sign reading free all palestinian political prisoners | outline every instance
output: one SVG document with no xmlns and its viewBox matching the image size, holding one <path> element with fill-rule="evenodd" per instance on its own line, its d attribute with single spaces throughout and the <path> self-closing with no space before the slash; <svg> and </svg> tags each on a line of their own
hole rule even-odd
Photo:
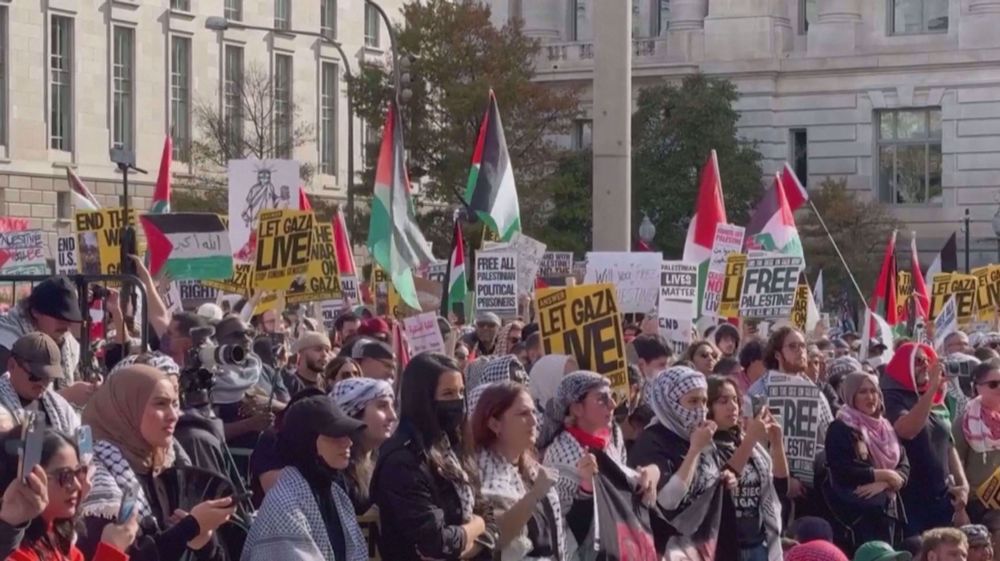
<svg viewBox="0 0 1000 561">
<path fill-rule="evenodd" d="M 493 312 L 501 317 L 508 318 L 516 317 L 518 313 L 518 279 L 517 256 L 512 252 L 477 252 L 475 260 L 475 311 L 480 312 Z"/>
<path fill-rule="evenodd" d="M 685 350 L 691 339 L 691 321 L 696 314 L 698 269 L 697 265 L 676 261 L 662 262 L 659 303 L 658 304 L 660 333 L 672 344 L 674 352 L 678 354 Z"/>
<path fill-rule="evenodd" d="M 813 465 L 816 455 L 823 450 L 826 429 L 833 420 L 831 413 L 819 388 L 806 378 L 772 372 L 767 389 L 767 401 L 769 410 L 782 427 L 786 452 L 791 475 L 810 486 L 813 479 Z"/>
<path fill-rule="evenodd" d="M 618 400 L 629 395 L 629 389 L 620 312 L 616 299 L 616 289 L 611 283 L 560 288 L 539 289 L 535 294 L 541 337 L 545 354 L 562 354 L 574 356 L 581 369 L 597 372 L 608 377 L 614 394 Z"/>
<path fill-rule="evenodd" d="M 279 210 L 262 212 L 259 217 L 259 225 L 257 235 L 257 248 L 254 271 L 254 287 L 266 290 L 285 290 L 289 288 L 297 276 L 306 274 L 312 258 L 311 246 L 313 238 L 314 213 L 307 211 Z"/>
<path fill-rule="evenodd" d="M 740 302 L 740 312 L 742 317 L 748 318 L 771 319 L 784 318 L 788 316 L 792 308 L 800 274 L 804 261 L 803 257 L 779 255 L 763 252 L 752 252 L 748 255 Z"/>
</svg>

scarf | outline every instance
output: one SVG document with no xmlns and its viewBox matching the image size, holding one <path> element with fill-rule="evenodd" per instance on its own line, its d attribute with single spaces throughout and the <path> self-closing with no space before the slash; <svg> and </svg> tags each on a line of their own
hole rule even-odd
<svg viewBox="0 0 1000 561">
<path fill-rule="evenodd" d="M 66 435 L 73 435 L 80 424 L 79 417 L 72 405 L 49 387 L 42 395 L 38 401 L 48 420 L 49 426 Z M 12 384 L 9 373 L 5 373 L 0 378 L 0 406 L 8 410 L 17 425 L 24 422 L 25 408 Z"/>
<path fill-rule="evenodd" d="M 451 466 L 453 472 L 462 474 L 462 479 L 458 481 L 453 480 L 451 481 L 460 500 L 463 512 L 463 523 L 469 521 L 472 515 L 475 502 L 475 495 L 468 476 L 453 448 L 445 436 L 445 444 L 441 450 L 444 461 Z"/>
<path fill-rule="evenodd" d="M 114 376 L 109 378 L 92 396 L 83 412 L 82 418 L 84 424 L 91 426 L 95 441 L 102 440 L 114 443 L 132 470 L 142 474 L 150 473 L 154 468 L 169 467 L 155 465 L 155 451 L 141 435 L 141 422 L 148 402 L 156 386 L 162 381 L 167 379 L 166 374 L 151 366 L 138 364 L 124 368 Z"/>
<path fill-rule="evenodd" d="M 899 347 L 885 368 L 885 376 L 892 380 L 900 388 L 906 390 L 916 395 L 925 391 L 927 386 L 917 388 L 915 380 L 915 369 L 914 360 L 918 347 L 929 361 L 928 368 L 939 359 L 933 348 L 925 344 L 905 343 Z M 935 395 L 933 401 L 933 405 L 942 405 L 944 401 L 945 388 L 941 387 Z"/>
<path fill-rule="evenodd" d="M 883 399 L 877 380 L 874 376 L 861 372 L 852 372 L 844 377 L 839 389 L 840 397 L 844 405 L 838 411 L 837 418 L 860 434 L 871 455 L 872 463 L 876 469 L 895 470 L 899 463 L 901 454 L 899 442 L 892 424 L 881 413 Z M 865 381 L 872 382 L 878 391 L 879 401 L 875 416 L 871 416 L 855 408 L 854 403 L 855 397 Z"/>
<path fill-rule="evenodd" d="M 558 470 L 558 478 L 555 486 L 559 497 L 561 512 L 568 513 L 575 499 L 583 497 L 580 488 L 580 480 L 576 466 L 582 456 L 589 451 L 567 430 L 559 433 L 545 451 L 544 458 L 544 465 Z M 624 444 L 624 439 L 618 426 L 614 423 L 610 429 L 610 437 L 604 451 L 609 457 L 617 463 L 633 484 L 637 484 L 639 476 L 636 472 L 627 466 Z"/>
<path fill-rule="evenodd" d="M 515 327 L 524 327 L 518 322 L 512 322 L 501 327 L 498 331 L 495 339 L 494 340 L 495 344 L 493 354 L 496 356 L 503 356 L 509 354 L 511 347 L 509 343 L 509 332 Z"/>
<path fill-rule="evenodd" d="M 769 561 L 782 561 L 783 554 L 781 544 L 782 516 L 780 499 L 774 484 L 773 469 L 773 463 L 769 451 L 762 445 L 757 443 L 747 464 L 760 473 L 761 486 L 760 495 L 760 516 L 765 534 Z M 742 442 L 742 435 L 737 427 L 729 431 L 718 431 L 714 436 L 714 440 L 722 458 L 728 462 Z M 738 484 L 742 485 L 742 478 Z"/>
<path fill-rule="evenodd" d="M 481 356 L 473 361 L 469 362 L 466 368 L 466 374 L 465 378 L 466 384 L 466 390 L 470 391 L 482 383 L 482 378 L 485 370 L 488 364 L 498 357 L 490 355 L 486 356 Z"/>
<path fill-rule="evenodd" d="M 368 547 L 356 518 L 353 507 L 346 493 L 334 483 L 330 483 L 330 491 L 339 516 L 347 548 L 347 560 L 334 559 L 333 549 L 329 539 L 319 506 L 307 481 L 295 467 L 286 467 L 282 471 L 276 484 L 267 494 L 254 522 L 250 527 L 241 557 L 242 561 L 368 561 Z"/>
<path fill-rule="evenodd" d="M 982 397 L 979 396 L 969 402 L 965 414 L 962 426 L 963 433 L 969 445 L 975 452 L 984 453 L 1000 451 L 1000 412 L 982 406 Z"/>
<path fill-rule="evenodd" d="M 528 383 L 528 376 L 523 366 L 515 355 L 502 355 L 496 354 L 494 359 L 486 365 L 479 382 L 481 384 L 487 384 L 505 381 L 513 381 L 522 384 Z"/>
<path fill-rule="evenodd" d="M 566 427 L 567 432 L 576 439 L 578 443 L 586 449 L 595 449 L 604 451 L 610 441 L 611 431 L 609 428 L 602 428 L 596 433 L 588 433 L 575 426 Z"/>
<path fill-rule="evenodd" d="M 545 418 L 540 430 L 537 446 L 541 449 L 546 448 L 552 441 L 565 427 L 566 418 L 571 404 L 578 402 L 585 397 L 588 392 L 595 389 L 608 388 L 610 384 L 607 378 L 597 373 L 586 371 L 577 371 L 563 377 L 560 381 L 555 397 L 546 404 L 544 412 Z"/>
<path fill-rule="evenodd" d="M 334 386 L 332 392 L 332 398 L 344 413 L 351 417 L 355 417 L 364 411 L 369 402 L 382 398 L 394 399 L 393 387 L 387 381 L 361 377 L 340 380 Z"/>
<path fill-rule="evenodd" d="M 103 440 L 97 440 L 94 444 L 94 457 L 91 490 L 81 501 L 80 510 L 82 516 L 89 516 L 106 519 L 113 519 L 117 516 L 124 489 L 131 488 L 137 490 L 137 504 L 140 520 L 155 515 L 151 509 L 149 500 L 136 474 L 120 448 L 116 444 Z M 191 461 L 176 440 L 165 457 L 164 469 L 175 466 L 191 466 Z"/>
<path fill-rule="evenodd" d="M 24 304 L 19 305 L 6 314 L 0 316 L 0 346 L 11 350 L 15 342 L 22 336 L 37 330 L 34 326 L 24 300 Z M 72 383 L 75 379 L 75 375 L 80 359 L 80 346 L 78 342 L 70 333 L 63 335 L 62 341 L 57 342 L 61 352 L 60 360 L 64 373 L 64 378 L 56 382 L 58 388 Z"/>
<path fill-rule="evenodd" d="M 668 369 L 645 385 L 646 402 L 649 403 L 655 415 L 654 423 L 662 424 L 684 440 L 689 440 L 690 433 L 707 417 L 707 407 L 702 407 L 692 410 L 681 405 L 681 399 L 690 391 L 701 388 L 707 391 L 707 381 L 702 374 L 686 366 L 675 366 Z"/>
</svg>

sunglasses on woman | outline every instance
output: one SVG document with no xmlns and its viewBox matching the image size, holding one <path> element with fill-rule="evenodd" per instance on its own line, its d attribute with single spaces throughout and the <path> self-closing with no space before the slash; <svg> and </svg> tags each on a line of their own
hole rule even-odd
<svg viewBox="0 0 1000 561">
<path fill-rule="evenodd" d="M 75 468 L 67 467 L 61 468 L 47 473 L 48 477 L 56 480 L 61 487 L 66 488 L 70 488 L 77 484 L 85 478 L 89 470 L 89 465 L 82 465 Z"/>
</svg>

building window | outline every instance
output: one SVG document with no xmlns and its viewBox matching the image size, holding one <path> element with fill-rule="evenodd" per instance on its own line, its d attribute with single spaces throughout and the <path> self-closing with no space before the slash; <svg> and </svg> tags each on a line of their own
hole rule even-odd
<svg viewBox="0 0 1000 561">
<path fill-rule="evenodd" d="M 113 32 L 113 126 L 112 143 L 114 147 L 131 149 L 133 146 L 134 128 L 133 101 L 134 97 L 134 29 L 125 27 L 114 27 Z"/>
<path fill-rule="evenodd" d="M 580 13 L 582 6 L 582 0 L 569 0 L 568 5 L 568 35 L 570 41 L 576 41 L 580 40 Z"/>
<path fill-rule="evenodd" d="M 365 46 L 375 48 L 380 48 L 380 14 L 372 4 L 365 3 Z"/>
<path fill-rule="evenodd" d="M 243 122 L 242 100 L 243 80 L 243 48 L 235 45 L 226 45 L 224 53 L 224 104 L 223 111 L 229 144 L 228 151 L 230 157 L 237 158 L 242 156 Z"/>
<path fill-rule="evenodd" d="M 878 150 L 879 196 L 883 202 L 901 204 L 940 203 L 942 199 L 942 185 L 941 112 L 940 108 L 883 111 L 878 113 Z"/>
<path fill-rule="evenodd" d="M 291 0 L 274 0 L 274 28 L 281 30 L 288 30 L 291 26 Z"/>
<path fill-rule="evenodd" d="M 320 30 L 323 35 L 332 39 L 336 39 L 337 35 L 337 0 L 321 0 Z"/>
<path fill-rule="evenodd" d="M 50 24 L 50 61 L 49 65 L 50 77 L 50 148 L 57 150 L 68 151 L 72 150 L 72 63 L 73 19 L 61 16 L 52 16 Z"/>
<path fill-rule="evenodd" d="M 190 105 L 191 53 L 191 39 L 186 37 L 171 36 L 171 136 L 173 140 L 173 151 L 172 158 L 176 161 L 189 161 L 189 153 L 191 140 L 190 129 L 191 109 Z"/>
<path fill-rule="evenodd" d="M 336 118 L 338 67 L 336 63 L 330 62 L 323 62 L 321 68 L 320 117 L 320 172 L 327 175 L 336 175 Z"/>
<path fill-rule="evenodd" d="M 242 21 L 243 17 L 243 4 L 242 0 L 225 0 L 224 7 L 224 17 L 229 20 L 234 21 Z"/>
<path fill-rule="evenodd" d="M 0 8 L 0 145 L 7 145 L 8 135 L 7 102 L 8 71 L 7 58 L 9 49 L 8 42 L 8 9 L 5 5 Z"/>
<path fill-rule="evenodd" d="M 171 9 L 181 11 L 190 12 L 190 0 L 171 0 Z"/>
<path fill-rule="evenodd" d="M 573 125 L 573 130 L 571 142 L 571 147 L 575 150 L 589 149 L 592 144 L 592 128 L 593 124 L 592 120 L 576 120 Z"/>
<path fill-rule="evenodd" d="M 895 35 L 948 32 L 948 20 L 949 0 L 888 0 L 890 12 L 890 32 Z"/>
<path fill-rule="evenodd" d="M 293 69 L 293 57 L 289 55 L 276 55 L 275 60 L 274 76 L 275 152 L 276 156 L 283 158 L 290 158 L 293 146 L 292 137 L 292 91 Z"/>
<path fill-rule="evenodd" d="M 790 131 L 791 149 L 790 157 L 795 175 L 803 186 L 808 186 L 808 138 L 806 129 L 793 129 Z"/>
<path fill-rule="evenodd" d="M 656 37 L 664 35 L 669 24 L 670 18 L 670 0 L 651 0 L 650 14 L 651 24 L 651 36 Z"/>
<path fill-rule="evenodd" d="M 808 31 L 810 23 L 818 22 L 818 15 L 817 0 L 799 0 L 799 34 L 806 34 Z"/>
<path fill-rule="evenodd" d="M 70 191 L 58 191 L 56 195 L 57 197 L 56 204 L 57 218 L 61 220 L 69 220 L 73 218 L 73 213 L 74 209 L 72 204 Z"/>
</svg>

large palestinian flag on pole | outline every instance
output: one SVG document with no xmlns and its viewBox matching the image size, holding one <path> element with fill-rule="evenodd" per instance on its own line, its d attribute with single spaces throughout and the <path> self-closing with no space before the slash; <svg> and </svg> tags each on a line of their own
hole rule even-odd
<svg viewBox="0 0 1000 561">
<path fill-rule="evenodd" d="M 171 213 L 167 214 L 143 214 L 139 219 L 145 233 L 150 257 L 150 273 L 155 276 L 164 269 L 171 280 L 221 280 L 231 278 L 233 273 L 233 259 L 227 231 L 220 217 L 212 213 Z"/>
<path fill-rule="evenodd" d="M 755 209 L 750 227 L 747 231 L 745 246 L 751 250 L 761 250 L 795 256 L 804 256 L 803 250 L 792 210 L 787 199 L 787 191 L 783 185 L 783 177 L 780 173 L 775 176 L 774 186 L 764 194 L 764 196 Z"/>
<path fill-rule="evenodd" d="M 453 238 L 452 249 L 448 269 L 444 296 L 442 300 L 442 316 L 447 318 L 449 312 L 455 312 L 457 308 L 463 310 L 467 292 L 464 243 L 460 219 L 456 218 L 453 222 Z"/>
<path fill-rule="evenodd" d="M 695 212 L 688 229 L 683 255 L 683 262 L 698 265 L 698 295 L 697 310 L 702 310 L 709 265 L 715 238 L 717 226 L 727 222 L 720 175 L 716 151 L 712 149 L 701 173 Z"/>
<path fill-rule="evenodd" d="M 497 102 L 492 88 L 489 93 L 489 106 L 481 124 L 476 144 L 465 195 L 465 200 L 469 207 L 492 231 L 497 233 L 501 241 L 509 241 L 514 233 L 521 230 L 518 199 L 513 170 L 510 160 Z"/>
</svg>

